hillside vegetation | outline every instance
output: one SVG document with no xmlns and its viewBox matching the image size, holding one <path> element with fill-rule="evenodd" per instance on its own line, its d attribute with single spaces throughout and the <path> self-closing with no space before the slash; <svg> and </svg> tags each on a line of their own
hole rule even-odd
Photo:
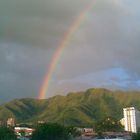
<svg viewBox="0 0 140 140">
<path fill-rule="evenodd" d="M 0 106 L 0 119 L 6 119 L 9 117 L 15 117 L 16 121 L 19 122 L 34 122 L 38 121 L 57 122 L 66 125 L 74 125 L 83 126 L 92 125 L 95 121 L 100 120 L 108 116 L 113 117 L 117 119 L 121 119 L 123 117 L 123 113 L 122 109 L 125 107 L 129 107 L 132 106 L 136 107 L 136 109 L 140 110 L 140 92 L 134 91 L 125 92 L 123 91 L 113 91 L 105 89 L 89 89 L 88 90 L 84 92 L 70 93 L 66 96 L 57 96 L 47 99 L 40 100 L 36 99 L 16 99 Z"/>
</svg>

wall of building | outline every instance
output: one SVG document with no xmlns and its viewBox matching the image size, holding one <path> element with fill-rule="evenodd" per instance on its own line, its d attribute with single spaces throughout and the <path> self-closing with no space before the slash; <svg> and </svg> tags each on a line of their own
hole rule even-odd
<svg viewBox="0 0 140 140">
<path fill-rule="evenodd" d="M 137 132 L 136 119 L 136 111 L 134 107 L 130 107 L 128 108 L 124 108 L 123 111 L 124 115 L 124 119 L 125 131 L 128 131 L 136 133 Z"/>
</svg>

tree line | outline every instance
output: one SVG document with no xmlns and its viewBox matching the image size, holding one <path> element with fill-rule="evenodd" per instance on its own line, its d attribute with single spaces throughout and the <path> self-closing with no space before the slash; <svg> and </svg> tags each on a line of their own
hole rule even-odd
<svg viewBox="0 0 140 140">
<path fill-rule="evenodd" d="M 35 130 L 32 135 L 31 140 L 72 140 L 73 138 L 81 135 L 81 133 L 77 128 L 70 126 L 65 126 L 60 124 L 54 123 L 42 123 L 44 124 L 39 124 L 35 126 L 34 125 Z M 99 121 L 94 124 L 94 131 L 95 129 L 96 133 L 101 134 L 102 132 L 113 131 L 122 131 L 124 130 L 120 122 L 113 118 L 109 117 L 108 117 L 104 119 Z M 17 140 L 17 136 L 16 136 L 13 128 L 1 127 L 0 128 L 0 140 Z M 139 132 L 135 134 L 132 134 L 132 140 L 140 140 L 140 132 Z"/>
</svg>

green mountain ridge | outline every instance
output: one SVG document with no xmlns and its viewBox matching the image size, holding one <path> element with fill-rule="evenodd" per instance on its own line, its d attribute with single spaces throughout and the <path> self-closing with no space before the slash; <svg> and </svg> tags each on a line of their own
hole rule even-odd
<svg viewBox="0 0 140 140">
<path fill-rule="evenodd" d="M 138 110 L 140 110 L 140 92 L 138 91 L 112 91 L 107 89 L 99 88 L 94 88 L 92 89 L 88 89 L 88 90 L 84 92 L 70 93 L 66 96 L 62 96 L 58 95 L 50 98 L 48 99 L 40 99 L 42 100 L 35 99 L 31 99 L 27 98 L 23 99 L 16 99 L 10 102 L 4 104 L 0 106 L 0 119 L 6 119 L 10 117 L 14 117 L 16 120 L 16 122 L 32 122 L 41 121 L 52 122 L 56 122 L 67 125 L 72 125 L 85 126 L 93 124 L 95 121 L 100 120 L 108 116 L 109 116 L 113 117 L 117 119 L 121 119 L 123 116 L 123 108 L 126 107 L 134 106 Z"/>
</svg>

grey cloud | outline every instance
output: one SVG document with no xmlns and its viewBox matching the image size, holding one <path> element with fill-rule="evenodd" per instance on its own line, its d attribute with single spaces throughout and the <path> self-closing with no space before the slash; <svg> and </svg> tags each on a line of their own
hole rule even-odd
<svg viewBox="0 0 140 140">
<path fill-rule="evenodd" d="M 139 42 L 140 31 L 139 27 L 140 23 L 140 19 L 139 0 L 131 1 L 133 0 L 96 0 L 93 8 L 89 11 L 80 25 L 73 34 L 68 45 L 65 49 L 63 54 L 53 74 L 52 81 L 49 90 L 49 96 L 59 93 L 74 90 L 78 90 L 87 88 L 91 86 L 98 86 L 99 82 L 103 87 L 106 86 L 114 88 L 120 88 L 122 86 L 116 83 L 127 83 L 126 85 L 133 88 L 139 89 L 138 81 L 140 78 L 139 52 L 140 52 Z M 0 73 L 0 81 L 1 85 L 0 92 L 2 95 L 2 100 L 6 100 L 18 97 L 35 97 L 38 93 L 39 88 L 47 71 L 53 55 L 58 45 L 62 40 L 65 33 L 72 24 L 75 19 L 91 0 L 77 0 L 73 1 L 69 0 L 58 0 L 60 1 L 52 0 L 21 0 L 23 1 L 15 0 L 3 0 L 0 5 L 0 66 L 1 64 Z M 119 76 L 114 77 L 107 77 L 102 74 L 102 72 L 115 67 L 123 68 L 130 78 L 131 79 L 119 79 Z M 83 76 L 88 77 L 85 81 L 82 78 L 77 81 L 71 79 L 76 79 Z M 92 80 L 87 76 L 92 73 L 95 73 L 93 80 Z M 95 76 L 97 72 L 103 77 Z M 111 80 L 112 84 L 111 86 L 109 86 Z M 82 79 L 84 83 L 80 81 Z"/>
<path fill-rule="evenodd" d="M 31 45 L 49 48 L 50 47 L 56 47 L 59 41 L 63 36 L 64 33 L 70 24 L 78 14 L 85 5 L 87 2 L 76 0 L 74 3 L 68 0 L 66 1 L 60 0 L 62 1 L 54 1 L 56 0 L 49 1 L 43 0 L 39 1 L 35 0 L 26 1 L 28 0 L 21 1 L 13 0 L 11 1 L 7 0 L 3 2 L 2 1 L 0 8 L 0 18 L 2 22 L 0 24 L 0 29 L 2 30 L 1 35 L 0 35 L 2 39 L 7 41 L 8 40 L 21 43 L 30 43 Z"/>
<path fill-rule="evenodd" d="M 107 69 L 113 67 L 122 67 L 128 71 L 132 70 L 130 74 L 133 73 L 137 73 L 139 76 L 139 71 L 140 65 L 138 64 L 139 58 L 139 53 L 140 51 L 138 46 L 140 45 L 139 38 L 139 21 L 138 14 L 135 14 L 134 10 L 129 3 L 130 1 L 120 2 L 119 0 L 117 5 L 110 1 L 100 1 L 96 3 L 98 8 L 94 10 L 90 13 L 90 17 L 86 19 L 84 25 L 80 28 L 78 30 L 73 36 L 72 40 L 69 44 L 65 50 L 65 52 L 60 64 L 56 67 L 60 70 L 56 70 L 57 76 L 60 76 L 60 80 L 64 75 L 64 77 L 68 77 L 85 74 L 91 72 L 95 72 L 103 69 Z M 136 12 L 140 13 L 140 9 Z M 129 16 L 125 14 L 129 12 Z M 135 5 L 138 4 L 136 0 Z M 127 8 L 124 6 L 128 4 Z"/>
<path fill-rule="evenodd" d="M 11 97 L 15 98 L 24 97 L 37 97 L 38 91 L 45 73 L 46 73 L 47 69 L 47 64 L 49 63 L 52 52 L 48 50 L 48 51 L 45 52 L 44 50 L 37 48 L 31 49 L 30 47 L 24 46 L 14 43 L 1 43 L 0 46 L 0 67 L 1 65 L 0 72 L 0 92 L 4 97 L 1 98 L 1 100 L 7 96 L 8 96 L 6 100 L 11 99 Z"/>
</svg>

